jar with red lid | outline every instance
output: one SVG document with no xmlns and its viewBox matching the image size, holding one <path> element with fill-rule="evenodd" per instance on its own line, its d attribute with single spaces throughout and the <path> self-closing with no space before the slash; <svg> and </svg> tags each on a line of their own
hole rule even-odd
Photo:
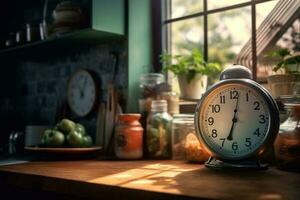
<svg viewBox="0 0 300 200">
<path fill-rule="evenodd" d="M 117 158 L 124 159 L 139 159 L 143 157 L 143 129 L 139 121 L 141 116 L 140 114 L 136 114 L 132 113 L 133 114 L 120 114 L 118 117 L 118 121 L 115 128 L 114 147 L 114 151 Z"/>
</svg>

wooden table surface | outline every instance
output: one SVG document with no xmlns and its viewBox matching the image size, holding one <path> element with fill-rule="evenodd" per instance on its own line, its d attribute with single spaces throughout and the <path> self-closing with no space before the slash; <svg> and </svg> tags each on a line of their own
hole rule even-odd
<svg viewBox="0 0 300 200">
<path fill-rule="evenodd" d="M 263 171 L 234 172 L 232 171 L 217 171 L 206 168 L 202 165 L 196 164 L 190 164 L 179 161 L 172 161 L 168 160 L 160 161 L 111 161 L 88 160 L 84 161 L 51 161 L 53 162 L 37 161 L 0 167 L 0 182 L 11 184 L 22 187 L 41 190 L 49 192 L 53 192 L 93 199 L 115 199 L 216 199 L 257 199 L 262 200 L 277 199 L 300 199 L 300 174 L 296 173 L 281 171 L 273 167 Z"/>
</svg>

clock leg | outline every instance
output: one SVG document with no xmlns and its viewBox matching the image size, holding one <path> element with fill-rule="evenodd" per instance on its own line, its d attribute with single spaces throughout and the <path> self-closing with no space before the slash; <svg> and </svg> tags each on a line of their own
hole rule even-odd
<svg viewBox="0 0 300 200">
<path fill-rule="evenodd" d="M 245 160 L 233 161 L 225 161 L 218 159 L 215 158 L 211 156 L 205 163 L 205 166 L 209 168 L 218 169 L 236 169 L 263 170 L 268 168 L 268 164 L 264 163 L 262 163 L 256 158 L 250 158 Z"/>
</svg>

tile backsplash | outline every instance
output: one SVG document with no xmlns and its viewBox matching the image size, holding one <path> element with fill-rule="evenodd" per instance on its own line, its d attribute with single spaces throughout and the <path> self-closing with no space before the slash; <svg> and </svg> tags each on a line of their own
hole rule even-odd
<svg viewBox="0 0 300 200">
<path fill-rule="evenodd" d="M 5 133 L 0 137 L 0 141 L 5 139 L 5 135 L 8 135 L 11 130 L 24 130 L 25 125 L 54 125 L 58 103 L 66 99 L 67 87 L 67 83 L 70 76 L 78 69 L 88 69 L 96 73 L 101 83 L 100 90 L 100 101 L 106 101 L 107 94 L 107 84 L 113 77 L 116 60 L 112 53 L 116 53 L 118 58 L 118 62 L 115 85 L 120 93 L 123 105 L 124 106 L 126 102 L 125 98 L 127 89 L 127 62 L 126 47 L 125 42 L 116 44 L 107 44 L 86 48 L 71 54 L 67 54 L 56 59 L 38 61 L 32 60 L 26 60 L 18 61 L 16 73 L 17 77 L 13 87 L 13 95 L 2 95 L 0 98 L 0 119 L 3 124 Z M 68 111 L 67 117 L 83 123 L 91 133 L 95 133 L 96 123 L 96 112 L 86 117 L 78 118 Z"/>
</svg>

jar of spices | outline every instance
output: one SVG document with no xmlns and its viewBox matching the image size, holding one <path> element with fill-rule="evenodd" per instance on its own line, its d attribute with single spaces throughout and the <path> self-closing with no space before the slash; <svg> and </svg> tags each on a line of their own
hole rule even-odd
<svg viewBox="0 0 300 200">
<path fill-rule="evenodd" d="M 194 122 L 194 115 L 190 114 L 175 114 L 177 115 L 173 115 L 172 132 L 172 159 L 181 160 L 185 160 L 186 158 L 186 138 L 188 134 L 195 133 Z"/>
<path fill-rule="evenodd" d="M 171 135 L 172 121 L 172 117 L 168 114 L 167 109 L 167 101 L 165 100 L 153 100 L 151 106 L 151 111 L 147 119 L 147 151 L 149 158 L 162 159 L 167 159 L 171 158 Z"/>
<path fill-rule="evenodd" d="M 285 107 L 288 111 L 288 118 L 280 125 L 280 129 L 275 141 L 274 145 L 274 149 L 277 166 L 281 169 L 292 171 L 300 171 L 300 102 L 293 103 L 285 103 Z"/>
<path fill-rule="evenodd" d="M 192 162 L 203 163 L 208 160 L 210 154 L 204 149 L 202 144 L 198 139 L 196 135 L 194 121 L 194 115 L 192 114 L 177 114 L 173 116 L 172 140 L 172 158 L 178 160 L 187 160 L 188 162 Z"/>
<path fill-rule="evenodd" d="M 195 163 L 203 163 L 207 161 L 211 155 L 201 142 L 196 135 L 195 131 L 186 135 L 185 151 L 186 159 L 188 162 Z"/>
<path fill-rule="evenodd" d="M 140 114 L 121 114 L 118 116 L 118 120 L 115 129 L 115 135 L 114 148 L 115 154 L 118 158 L 123 159 L 139 159 L 143 157 L 143 129 L 139 121 L 139 120 L 141 116 Z"/>
</svg>

